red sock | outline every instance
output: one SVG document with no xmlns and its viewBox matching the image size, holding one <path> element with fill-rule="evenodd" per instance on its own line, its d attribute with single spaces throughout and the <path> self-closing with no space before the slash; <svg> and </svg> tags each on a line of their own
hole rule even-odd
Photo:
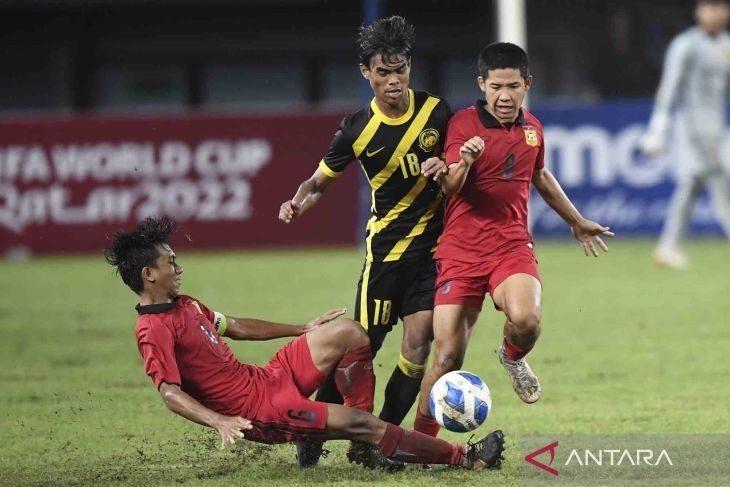
<svg viewBox="0 0 730 487">
<path fill-rule="evenodd" d="M 373 371 L 371 347 L 368 345 L 351 351 L 342 358 L 335 370 L 335 383 L 344 400 L 344 405 L 372 413 L 374 404 L 374 398 L 375 376 Z"/>
<path fill-rule="evenodd" d="M 377 446 L 378 450 L 385 455 L 405 462 L 414 463 L 439 464 L 464 465 L 465 449 L 463 445 L 454 444 L 414 431 L 406 430 L 387 422 L 385 434 Z"/>
<path fill-rule="evenodd" d="M 414 430 L 421 433 L 435 438 L 438 434 L 441 428 L 437 421 L 430 416 L 426 416 L 421 413 L 420 409 L 417 409 L 416 417 L 414 423 Z"/>
<path fill-rule="evenodd" d="M 505 354 L 508 359 L 512 361 L 516 361 L 521 359 L 526 356 L 529 350 L 525 350 L 510 342 L 505 336 L 503 342 Z"/>
</svg>

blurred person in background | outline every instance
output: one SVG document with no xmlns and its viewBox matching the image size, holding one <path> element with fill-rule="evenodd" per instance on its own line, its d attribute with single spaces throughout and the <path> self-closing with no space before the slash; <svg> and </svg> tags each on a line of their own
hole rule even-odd
<svg viewBox="0 0 730 487">
<path fill-rule="evenodd" d="M 673 107 L 678 107 L 676 153 L 676 167 L 677 183 L 659 241 L 654 253 L 655 263 L 682 270 L 688 266 L 688 259 L 679 247 L 689 225 L 694 205 L 706 186 L 710 189 L 716 217 L 726 236 L 730 239 L 730 172 L 721 149 L 726 127 L 726 101 L 730 71 L 730 39 L 726 31 L 730 14 L 730 6 L 727 0 L 698 0 L 695 10 L 697 25 L 683 32 L 674 38 L 667 51 L 661 81 L 657 92 L 654 110 L 646 133 L 642 141 L 642 150 L 650 156 L 665 151 Z"/>
<path fill-rule="evenodd" d="M 403 17 L 393 16 L 360 28 L 357 44 L 362 76 L 370 82 L 374 97 L 368 105 L 343 119 L 327 153 L 312 176 L 301 184 L 293 198 L 280 205 L 279 219 L 288 224 L 318 202 L 326 188 L 339 177 L 353 160 L 358 160 L 366 174 L 372 189 L 371 217 L 367 225 L 365 238 L 366 256 L 357 291 L 354 317 L 367 330 L 374 356 L 399 318 L 403 321 L 403 336 L 399 360 L 386 386 L 384 403 L 379 418 L 399 426 L 417 398 L 433 338 L 432 323 L 436 272 L 433 253 L 442 230 L 443 198 L 438 182 L 448 171 L 441 156 L 447 125 L 453 111 L 446 101 L 429 93 L 410 89 L 411 53 L 416 31 Z M 323 452 L 321 440 L 297 443 L 297 457 L 300 467 L 314 466 Z M 334 403 L 343 403 L 332 374 L 317 392 L 316 400 Z"/>
</svg>

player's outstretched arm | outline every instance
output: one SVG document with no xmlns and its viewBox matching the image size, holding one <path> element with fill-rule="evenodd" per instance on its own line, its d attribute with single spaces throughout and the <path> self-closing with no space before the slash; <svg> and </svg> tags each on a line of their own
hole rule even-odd
<svg viewBox="0 0 730 487">
<path fill-rule="evenodd" d="M 461 158 L 459 162 L 448 165 L 447 173 L 441 178 L 441 190 L 447 196 L 451 196 L 458 193 L 463 186 L 470 168 L 473 164 L 484 153 L 484 140 L 477 136 L 474 136 L 465 142 L 460 149 L 460 154 Z"/>
<path fill-rule="evenodd" d="M 233 444 L 239 439 L 244 437 L 243 430 L 250 430 L 252 426 L 249 420 L 236 416 L 225 416 L 207 408 L 188 394 L 181 390 L 180 386 L 162 382 L 159 391 L 168 409 L 177 414 L 193 422 L 216 429 L 220 434 L 222 442 L 220 448 L 222 449 L 228 444 Z"/>
<path fill-rule="evenodd" d="M 665 150 L 666 138 L 671 122 L 671 110 L 679 96 L 681 85 L 686 82 L 687 65 L 690 60 L 690 45 L 683 36 L 674 39 L 668 48 L 664 63 L 661 80 L 657 92 L 653 112 L 649 122 L 647 131 L 640 141 L 640 146 L 643 152 L 648 155 L 659 154 Z"/>
<path fill-rule="evenodd" d="M 222 335 L 237 340 L 266 340 L 285 337 L 297 336 L 301 335 L 330 321 L 344 314 L 346 310 L 343 308 L 338 308 L 327 312 L 311 320 L 306 325 L 292 325 L 276 323 L 250 318 L 239 318 L 226 316 L 227 327 Z"/>
<path fill-rule="evenodd" d="M 613 237 L 614 233 L 610 231 L 608 227 L 604 227 L 597 223 L 583 217 L 564 192 L 556 179 L 548 169 L 542 168 L 535 171 L 531 181 L 544 200 L 570 227 L 573 234 L 583 247 L 586 256 L 591 254 L 597 257 L 598 253 L 593 242 L 595 240 L 604 252 L 608 252 L 608 247 L 600 236 L 608 236 Z"/>
<path fill-rule="evenodd" d="M 279 218 L 283 222 L 288 223 L 316 204 L 324 191 L 333 180 L 318 167 L 311 177 L 300 184 L 296 193 L 292 199 L 284 202 L 280 207 Z"/>
</svg>

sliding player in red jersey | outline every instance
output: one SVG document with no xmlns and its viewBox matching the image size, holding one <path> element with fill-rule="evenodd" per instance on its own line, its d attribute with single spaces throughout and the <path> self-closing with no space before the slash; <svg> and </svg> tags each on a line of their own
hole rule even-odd
<svg viewBox="0 0 730 487">
<path fill-rule="evenodd" d="M 453 444 L 387 423 L 372 415 L 375 378 L 368 335 L 358 323 L 340 316 L 345 310 L 333 310 L 298 327 L 254 319 L 231 317 L 210 309 L 197 299 L 179 293 L 183 271 L 167 241 L 173 227 L 171 220 L 163 217 L 147 219 L 133 231 L 116 233 L 106 253 L 107 261 L 116 268 L 122 279 L 138 296 L 136 334 L 138 347 L 147 373 L 170 410 L 193 422 L 216 429 L 222 438 L 222 448 L 242 438 L 264 443 L 278 443 L 306 439 L 348 439 L 353 442 L 347 458 L 370 468 L 401 470 L 404 462 L 460 465 L 470 469 L 495 468 L 501 464 L 504 443 L 502 431 L 495 431 L 477 443 L 466 445 Z M 284 347 L 263 367 L 239 362 L 223 339 L 246 340 L 265 340 L 289 336 L 299 336 Z M 345 406 L 308 400 L 331 372 L 335 373 L 335 382 L 344 399 Z"/>
<path fill-rule="evenodd" d="M 563 218 L 582 245 L 586 254 L 598 255 L 593 240 L 605 251 L 608 250 L 600 235 L 614 236 L 609 229 L 584 218 L 569 200 L 554 177 L 544 165 L 544 144 L 541 123 L 521 105 L 532 82 L 526 53 L 518 46 L 508 43 L 495 43 L 484 48 L 480 54 L 478 83 L 486 98 L 475 105 L 457 112 L 447 128 L 446 161 L 449 171 L 440 184 L 447 197 L 443 234 L 435 255 L 438 270 L 434 317 L 435 353 L 432 367 L 423 380 L 415 429 L 435 436 L 440 428 L 430 416 L 428 405 L 429 391 L 437 379 L 446 373 L 461 368 L 471 332 L 479 316 L 485 295 L 489 293 L 496 308 L 505 313 L 504 340 L 499 353 L 500 360 L 510 376 L 516 393 L 525 403 L 534 403 L 541 395 L 540 383 L 524 358 L 537 342 L 540 331 L 542 289 L 533 247 L 533 240 L 527 228 L 527 206 L 531 182 L 546 202 Z"/>
</svg>

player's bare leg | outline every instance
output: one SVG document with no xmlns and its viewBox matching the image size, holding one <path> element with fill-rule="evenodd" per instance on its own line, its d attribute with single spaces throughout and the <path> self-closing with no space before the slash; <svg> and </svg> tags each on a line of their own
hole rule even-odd
<svg viewBox="0 0 730 487">
<path fill-rule="evenodd" d="M 337 388 L 344 398 L 345 405 L 372 412 L 375 380 L 372 367 L 372 357 L 369 337 L 360 324 L 346 318 L 340 318 L 308 333 L 306 337 L 313 363 L 325 378 L 332 374 Z M 323 441 L 304 439 L 296 443 L 298 465 L 303 468 L 315 466 L 321 457 L 329 452 L 323 449 Z M 302 391 L 306 396 L 314 391 Z"/>
<path fill-rule="evenodd" d="M 425 373 L 427 361 L 433 336 L 432 322 L 433 318 L 433 311 L 420 311 L 403 317 L 403 337 L 399 361 L 394 369 L 386 387 L 384 404 L 379 416 L 384 421 L 395 424 L 400 425 L 414 403 L 420 390 L 421 381 Z"/>
<path fill-rule="evenodd" d="M 401 470 L 405 465 L 401 462 L 457 465 L 476 470 L 487 468 L 500 468 L 504 446 L 504 434 L 499 430 L 491 433 L 477 443 L 466 445 L 454 444 L 413 431 L 408 431 L 359 410 L 338 405 L 329 404 L 328 408 L 327 435 L 328 439 L 348 439 L 373 446 L 370 453 L 359 458 L 357 462 L 369 468 L 380 468 L 392 471 Z"/>
<path fill-rule="evenodd" d="M 421 390 L 414 429 L 434 437 L 438 434 L 439 426 L 431 416 L 429 409 L 429 393 L 434 384 L 440 377 L 448 372 L 460 369 L 463 363 L 467 345 L 474 325 L 478 318 L 480 310 L 469 306 L 453 304 L 435 305 L 433 322 L 434 342 L 434 355 L 431 368 L 424 377 L 421 383 Z"/>
<path fill-rule="evenodd" d="M 360 324 L 350 319 L 342 317 L 306 333 L 306 337 L 313 363 L 326 377 L 341 360 L 345 355 L 363 347 L 370 347 L 370 342 L 367 334 Z"/>
<path fill-rule="evenodd" d="M 514 390 L 523 402 L 534 403 L 540 398 L 541 388 L 538 379 L 524 358 L 534 346 L 540 334 L 541 306 L 541 285 L 538 279 L 531 275 L 522 273 L 510 276 L 497 286 L 492 295 L 495 305 L 504 311 L 507 318 L 504 328 L 504 339 L 500 352 L 500 361 L 511 378 Z"/>
</svg>

